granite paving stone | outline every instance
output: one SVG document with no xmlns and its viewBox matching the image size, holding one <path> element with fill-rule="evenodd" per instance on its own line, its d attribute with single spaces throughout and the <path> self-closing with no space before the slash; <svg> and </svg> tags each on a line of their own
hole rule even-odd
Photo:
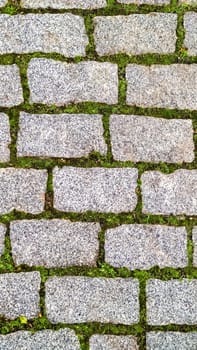
<svg viewBox="0 0 197 350">
<path fill-rule="evenodd" d="M 193 264 L 196 268 L 197 266 L 197 227 L 196 225 L 193 229 L 193 243 L 194 247 L 193 254 Z"/>
<path fill-rule="evenodd" d="M 107 335 L 97 334 L 90 337 L 90 350 L 138 350 L 137 340 L 135 337 L 131 336 L 125 336 Z"/>
<path fill-rule="evenodd" d="M 184 24 L 185 34 L 184 45 L 187 49 L 187 54 L 190 55 L 194 56 L 197 55 L 197 14 L 194 12 L 186 12 L 184 16 Z"/>
<path fill-rule="evenodd" d="M 72 222 L 65 220 L 53 219 L 55 220 L 26 220 L 12 221 L 10 225 L 10 235 L 12 250 L 12 255 L 15 265 L 25 264 L 29 266 L 63 267 L 74 266 L 81 266 L 85 265 L 90 266 L 96 266 L 96 262 L 98 257 L 99 247 L 98 235 L 101 230 L 100 225 L 96 223 Z"/>
<path fill-rule="evenodd" d="M 197 344 L 197 332 L 186 332 L 188 333 L 180 332 L 148 332 L 146 336 L 146 350 L 167 350 L 165 349 L 172 350 L 196 350 Z"/>
<path fill-rule="evenodd" d="M 45 298 L 47 316 L 50 322 L 54 323 L 54 324 L 63 322 L 72 324 L 74 323 L 97 322 L 106 323 L 123 324 L 128 325 L 138 323 L 139 319 L 139 284 L 138 280 L 130 278 L 96 278 L 71 276 L 67 277 L 53 277 L 48 279 L 46 283 L 46 300 Z"/>
<path fill-rule="evenodd" d="M 6 227 L 5 225 L 0 223 L 0 256 L 3 254 L 4 250 L 4 244 L 6 231 Z"/>
<path fill-rule="evenodd" d="M 186 279 L 180 280 L 167 280 L 169 281 L 155 280 L 152 279 L 147 282 L 146 294 L 147 296 L 147 321 L 149 325 L 166 325 L 170 324 L 187 325 L 193 325 L 197 323 L 197 279 L 190 280 Z"/>
<path fill-rule="evenodd" d="M 9 146 L 11 142 L 10 129 L 9 121 L 9 117 L 5 114 L 4 113 L 0 113 L 0 162 L 6 162 L 10 160 L 10 151 Z"/>
<path fill-rule="evenodd" d="M 195 159 L 194 150 L 195 148 L 193 138 L 193 133 L 192 120 L 155 118 L 153 117 L 133 115 L 112 115 L 110 118 L 110 131 L 112 147 L 112 153 L 115 160 L 122 161 L 145 162 L 161 162 L 174 163 L 191 162 Z"/>
<path fill-rule="evenodd" d="M 39 58 L 35 58 L 30 61 L 27 74 L 30 91 L 30 102 L 51 105 L 55 105 L 59 106 L 66 105 L 70 103 L 88 102 L 97 102 L 109 104 L 116 104 L 118 101 L 118 72 L 117 65 L 107 62 L 101 62 L 91 61 L 81 62 L 77 64 L 57 61 L 51 59 Z"/>
<path fill-rule="evenodd" d="M 74 8 L 79 9 L 93 9 L 102 8 L 106 6 L 107 4 L 106 0 L 21 0 L 20 5 L 21 3 L 21 7 L 28 8 L 42 8 L 63 9 L 70 9 Z"/>
<path fill-rule="evenodd" d="M 39 272 L 34 271 L 34 272 L 8 273 L 0 274 L 0 315 L 12 320 L 20 316 L 25 316 L 28 320 L 38 316 L 40 310 L 39 305 L 40 298 L 39 296 L 40 284 L 41 280 Z"/>
<path fill-rule="evenodd" d="M 191 170 L 181 169 L 177 170 L 170 174 L 164 174 L 158 171 L 148 171 L 142 174 L 141 180 L 142 182 L 142 197 L 143 207 L 142 209 L 143 213 L 147 214 L 149 213 L 159 215 L 197 215 L 197 170 Z"/>
<path fill-rule="evenodd" d="M 80 344 L 78 339 L 74 331 L 68 328 L 64 328 L 56 331 L 50 330 L 44 330 L 33 333 L 26 331 L 17 331 L 17 332 L 4 335 L 0 335 L 0 349 L 3 350 L 80 350 Z"/>
<path fill-rule="evenodd" d="M 70 167 L 69 166 L 61 168 L 56 167 L 53 172 L 54 204 L 54 208 L 60 211 L 71 212 L 79 212 L 92 211 L 110 213 L 130 212 L 135 209 L 137 202 L 137 196 L 136 192 L 138 173 L 137 169 L 133 168 L 88 168 Z"/>
<path fill-rule="evenodd" d="M 188 261 L 187 256 L 187 233 L 185 227 L 178 227 L 159 225 L 146 225 L 134 224 L 132 225 L 122 225 L 118 227 L 107 230 L 105 238 L 105 261 L 114 267 L 125 267 L 131 270 L 139 269 L 140 270 L 147 270 L 155 266 L 159 266 L 159 268 L 169 267 L 178 268 L 187 266 Z"/>
<path fill-rule="evenodd" d="M 85 56 L 85 50 L 88 43 L 88 38 L 86 32 L 83 17 L 70 14 L 36 14 L 14 15 L 0 14 L 0 54 L 16 53 L 20 54 L 38 52 L 51 53 L 55 52 L 70 57 L 81 56 Z"/>
<path fill-rule="evenodd" d="M 0 215 L 8 213 L 15 209 L 15 210 L 33 214 L 37 214 L 41 213 L 44 209 L 46 187 L 47 183 L 47 170 L 26 169 L 12 168 L 0 168 Z"/>
<path fill-rule="evenodd" d="M 11 107 L 19 105 L 24 101 L 20 75 L 18 66 L 15 64 L 11 65 L 0 65 L 0 83 L 1 87 L 0 94 L 0 106 L 5 107 Z"/>
<path fill-rule="evenodd" d="M 149 107 L 156 108 L 180 109 L 197 110 L 197 97 L 196 93 L 197 85 L 197 64 L 184 64 L 156 65 L 148 66 L 133 64 L 129 64 L 126 69 L 127 91 L 127 103 L 128 105 L 144 107 L 145 108 Z"/>
<path fill-rule="evenodd" d="M 142 4 L 157 5 L 159 6 L 166 5 L 170 4 L 170 0 L 117 0 L 118 3 L 123 4 L 133 4 L 140 5 Z M 27 1 L 29 0 L 25 0 Z"/>
<path fill-rule="evenodd" d="M 22 157 L 27 156 L 32 157 L 49 157 L 72 158 L 87 156 L 93 151 L 98 152 L 104 156 L 107 152 L 107 147 L 103 135 L 104 131 L 101 115 L 75 114 L 51 114 L 53 115 L 45 114 L 29 114 L 21 111 L 20 115 L 18 136 L 17 143 L 17 153 L 18 157 Z"/>
<path fill-rule="evenodd" d="M 138 55 L 148 53 L 155 53 L 166 54 L 175 52 L 176 46 L 176 37 L 177 15 L 168 13 L 152 13 L 148 14 L 134 14 L 127 16 L 101 16 L 93 18 L 95 27 L 94 35 L 96 47 L 96 51 L 100 56 L 107 55 L 112 55 L 120 53 L 125 53 L 129 55 Z"/>
<path fill-rule="evenodd" d="M 0 0 L 0 7 L 2 7 L 6 5 L 8 0 Z"/>
</svg>

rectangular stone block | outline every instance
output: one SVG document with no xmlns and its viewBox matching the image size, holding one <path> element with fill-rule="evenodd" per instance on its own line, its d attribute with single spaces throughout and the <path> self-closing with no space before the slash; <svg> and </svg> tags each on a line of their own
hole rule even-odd
<svg viewBox="0 0 197 350">
<path fill-rule="evenodd" d="M 181 169 L 169 174 L 163 174 L 158 171 L 152 171 L 146 172 L 141 176 L 142 184 L 142 196 L 143 206 L 142 210 L 144 214 L 168 215 L 197 215 L 197 170 L 191 170 Z"/>
<path fill-rule="evenodd" d="M 99 224 L 95 223 L 76 222 L 72 222 L 65 220 L 53 219 L 55 220 L 32 220 L 12 221 L 10 224 L 10 235 L 12 250 L 12 255 L 15 265 L 25 264 L 29 266 L 41 266 L 59 268 L 57 267 L 80 266 L 86 265 L 89 266 L 96 266 L 99 250 L 99 246 L 98 235 L 101 229 Z"/>
<path fill-rule="evenodd" d="M 139 284 L 138 280 L 130 278 L 100 278 L 78 277 L 57 277 L 49 278 L 46 283 L 46 309 L 48 319 L 54 324 L 63 322 L 72 324 L 75 323 L 97 322 L 106 323 L 123 324 L 128 325 L 138 323 L 139 319 Z"/>
<path fill-rule="evenodd" d="M 8 319 L 14 320 L 20 316 L 25 316 L 28 320 L 37 317 L 40 311 L 39 304 L 40 300 L 39 296 L 40 284 L 41 280 L 39 272 L 22 272 L 20 273 L 8 273 L 0 275 L 0 315 Z"/>
<path fill-rule="evenodd" d="M 1 88 L 0 93 L 0 106 L 5 107 L 11 107 L 19 105 L 24 101 L 20 75 L 19 69 L 17 65 L 13 64 L 14 65 L 0 65 L 0 84 Z"/>
<path fill-rule="evenodd" d="M 143 4 L 152 5 L 162 6 L 170 4 L 170 0 L 117 0 L 118 3 L 125 4 L 134 4 L 139 5 Z M 29 0 L 25 0 L 27 1 Z"/>
<path fill-rule="evenodd" d="M 197 323 L 197 280 L 193 279 L 193 280 L 182 279 L 184 280 L 170 280 L 166 281 L 156 280 L 149 280 L 147 283 L 146 294 L 147 292 L 147 321 L 149 325 L 163 325 L 174 324 L 183 325 L 181 324 L 189 325 L 193 325 Z"/>
<path fill-rule="evenodd" d="M 4 335 L 0 335 L 0 349 L 5 350 L 39 350 L 80 350 L 80 344 L 78 339 L 73 330 L 66 328 L 55 331 L 51 330 L 44 330 L 33 333 L 26 331 L 17 331 L 17 332 Z"/>
<path fill-rule="evenodd" d="M 91 102 L 97 102 L 109 104 L 116 104 L 118 101 L 118 72 L 117 65 L 107 62 L 101 62 L 91 61 L 81 62 L 77 64 L 71 63 L 61 62 L 50 59 L 40 58 L 42 59 L 35 58 L 30 61 L 27 74 L 30 91 L 30 102 L 50 105 L 54 104 L 58 106 L 66 105 L 70 103 Z"/>
<path fill-rule="evenodd" d="M 70 212 L 81 212 L 90 211 L 110 213 L 130 212 L 135 209 L 137 202 L 137 196 L 136 192 L 138 172 L 136 168 L 94 168 L 64 167 L 60 169 L 56 167 L 53 172 L 54 204 L 56 210 Z"/>
<path fill-rule="evenodd" d="M 197 97 L 196 93 L 197 85 L 197 64 L 179 64 L 146 66 L 134 64 L 129 64 L 126 69 L 127 91 L 127 104 L 137 106 L 144 107 L 176 109 L 181 109 L 197 110 Z"/>
<path fill-rule="evenodd" d="M 153 53 L 166 54 L 175 52 L 176 46 L 176 37 L 177 15 L 168 13 L 151 13 L 149 14 L 134 14 L 127 16 L 100 16 L 94 18 L 94 24 L 95 28 L 94 32 L 94 36 L 97 54 L 101 56 L 106 55 L 112 55 L 121 53 L 125 53 L 129 55 L 139 55 L 149 53 Z"/>
<path fill-rule="evenodd" d="M 138 350 L 137 340 L 135 337 L 131 336 L 125 336 L 107 335 L 97 334 L 90 337 L 90 350 Z"/>
<path fill-rule="evenodd" d="M 88 38 L 86 32 L 83 18 L 72 14 L 36 14 L 14 15 L 0 14 L 0 54 L 16 53 L 20 54 L 38 52 L 51 53 L 55 52 L 70 57 L 81 56 L 85 56 L 85 50 L 88 43 Z"/>
<path fill-rule="evenodd" d="M 99 152 L 103 155 L 107 153 L 107 147 L 103 135 L 104 131 L 101 115 L 75 114 L 59 114 L 54 115 L 40 114 L 30 114 L 23 112 L 20 113 L 18 138 L 17 139 L 17 153 L 18 157 L 23 157 L 27 156 L 32 157 L 49 157 L 70 158 L 87 157 L 92 151 Z"/>
<path fill-rule="evenodd" d="M 196 225 L 193 229 L 193 264 L 196 268 L 197 266 L 197 227 Z"/>
<path fill-rule="evenodd" d="M 185 227 L 176 227 L 160 225 L 141 225 L 136 224 L 132 225 L 122 225 L 118 227 L 106 230 L 105 239 L 105 261 L 109 264 L 116 268 L 125 267 L 131 270 L 147 270 L 155 266 L 159 266 L 159 268 L 170 267 L 176 268 L 187 266 L 188 261 L 187 256 L 187 233 Z"/>
<path fill-rule="evenodd" d="M 9 146 L 11 142 L 10 129 L 9 121 L 9 117 L 5 114 L 4 113 L 0 113 L 0 162 L 8 162 L 10 159 L 10 151 Z"/>
<path fill-rule="evenodd" d="M 91 9 L 103 8 L 107 5 L 106 0 L 21 0 L 21 7 L 28 8 L 42 8 L 63 9 L 70 9 L 74 8 L 90 10 Z"/>
<path fill-rule="evenodd" d="M 14 168 L 0 168 L 0 215 L 12 212 L 15 208 L 15 210 L 33 214 L 37 214 L 41 213 L 44 209 L 46 188 L 47 184 L 47 171 L 45 170 L 26 169 Z"/>
<path fill-rule="evenodd" d="M 133 115 L 112 115 L 110 118 L 110 131 L 113 156 L 115 160 L 123 161 L 144 162 L 155 162 L 153 163 L 161 162 L 174 163 L 191 162 L 195 159 L 194 148 L 192 120 L 155 118 L 153 117 Z"/>
<path fill-rule="evenodd" d="M 197 332 L 186 332 L 188 333 L 180 332 L 148 332 L 146 336 L 146 349 L 149 350 L 164 350 L 168 349 L 179 350 L 195 350 L 197 347 Z"/>
<path fill-rule="evenodd" d="M 4 250 L 4 244 L 6 231 L 6 227 L 5 225 L 0 223 L 0 256 L 3 254 Z"/>
<path fill-rule="evenodd" d="M 186 12 L 184 16 L 184 24 L 185 34 L 184 45 L 187 50 L 188 55 L 194 56 L 197 55 L 197 14 L 194 12 Z"/>
</svg>

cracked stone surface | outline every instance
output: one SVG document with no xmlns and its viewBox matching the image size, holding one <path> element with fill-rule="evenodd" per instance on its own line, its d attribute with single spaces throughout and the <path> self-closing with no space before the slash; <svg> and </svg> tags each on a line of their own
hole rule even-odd
<svg viewBox="0 0 197 350">
<path fill-rule="evenodd" d="M 9 146 L 11 142 L 10 129 L 9 118 L 6 114 L 2 113 L 0 113 L 0 162 L 6 162 L 10 160 L 10 151 Z"/>
<path fill-rule="evenodd" d="M 131 336 L 123 336 L 107 335 L 103 335 L 97 334 L 99 335 L 94 335 L 90 337 L 90 350 L 138 350 L 137 340 L 135 337 Z"/>
<path fill-rule="evenodd" d="M 0 315 L 5 317 L 5 318 L 13 320 L 20 316 L 24 316 L 28 319 L 32 319 L 39 316 L 40 309 L 39 305 L 40 299 L 39 293 L 41 280 L 40 273 L 35 271 L 36 272 L 32 272 L 10 273 L 0 274 Z"/>
<path fill-rule="evenodd" d="M 104 131 L 101 115 L 85 114 L 51 114 L 53 115 L 45 114 L 29 114 L 21 111 L 20 115 L 18 136 L 17 143 L 17 155 L 20 157 L 30 156 L 28 157 L 48 157 L 71 158 L 87 157 L 92 152 L 98 152 L 104 156 L 107 152 L 107 147 L 103 135 Z"/>
<path fill-rule="evenodd" d="M 197 332 L 189 332 L 185 333 L 181 332 L 148 332 L 146 335 L 146 350 L 167 350 L 165 349 L 174 350 L 194 350 L 196 349 L 197 341 Z"/>
<path fill-rule="evenodd" d="M 43 8 L 64 9 L 70 9 L 74 8 L 83 9 L 93 9 L 102 8 L 106 6 L 107 4 L 106 0 L 21 0 L 21 6 L 27 8 Z"/>
<path fill-rule="evenodd" d="M 96 223 L 72 222 L 65 220 L 53 219 L 55 220 L 24 220 L 11 222 L 10 227 L 10 234 L 12 250 L 12 256 L 16 265 L 24 264 L 30 266 L 62 267 L 75 266 L 96 266 L 96 262 L 98 257 L 99 247 L 98 235 L 101 230 L 100 225 Z"/>
<path fill-rule="evenodd" d="M 130 324 L 138 323 L 139 319 L 139 285 L 138 280 L 130 278 L 125 279 L 119 278 L 102 278 L 76 277 L 68 276 L 70 277 L 57 277 L 49 278 L 46 283 L 46 304 L 47 316 L 50 321 L 55 324 L 61 322 L 73 324 L 74 323 L 95 322 L 121 324 L 129 325 Z"/>
<path fill-rule="evenodd" d="M 148 53 L 158 53 L 162 54 L 175 52 L 176 39 L 177 14 L 161 13 L 152 13 L 150 14 L 135 14 L 127 16 L 101 16 L 93 18 L 95 27 L 94 35 L 96 47 L 96 51 L 100 56 L 105 55 L 111 55 L 121 53 L 126 53 L 130 55 L 138 55 Z"/>
</svg>

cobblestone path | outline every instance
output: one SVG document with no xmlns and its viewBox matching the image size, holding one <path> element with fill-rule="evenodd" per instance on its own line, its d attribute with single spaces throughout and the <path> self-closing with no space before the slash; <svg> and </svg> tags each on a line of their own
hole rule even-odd
<svg viewBox="0 0 197 350">
<path fill-rule="evenodd" d="M 197 0 L 0 0 L 0 300 L 0 350 L 197 350 Z"/>
</svg>

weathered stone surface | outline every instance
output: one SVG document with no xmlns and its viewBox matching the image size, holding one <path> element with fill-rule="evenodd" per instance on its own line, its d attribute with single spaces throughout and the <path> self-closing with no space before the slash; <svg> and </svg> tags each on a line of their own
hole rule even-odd
<svg viewBox="0 0 197 350">
<path fill-rule="evenodd" d="M 76 222 L 72 222 L 65 220 L 53 219 L 55 220 L 32 220 L 12 221 L 10 225 L 10 234 L 12 249 L 12 256 L 16 265 L 25 264 L 31 266 L 63 267 L 72 266 L 80 266 L 85 265 L 92 266 L 96 266 L 99 249 L 98 233 L 101 229 L 99 224 L 95 223 Z"/>
<path fill-rule="evenodd" d="M 112 115 L 110 118 L 110 131 L 112 147 L 112 151 L 114 159 L 121 161 L 148 162 L 163 162 L 174 163 L 191 162 L 195 159 L 194 150 L 195 148 L 193 138 L 193 129 L 191 120 L 154 118 L 152 117 L 133 115 Z"/>
<path fill-rule="evenodd" d="M 197 64 L 183 64 L 161 65 L 146 66 L 134 64 L 129 64 L 126 69 L 127 89 L 127 105 L 134 105 L 142 107 L 154 107 L 174 109 L 182 109 L 197 110 L 197 97 L 196 93 L 197 85 Z"/>
<path fill-rule="evenodd" d="M 0 7 L 2 7 L 6 5 L 8 0 L 0 0 Z"/>
<path fill-rule="evenodd" d="M 38 316 L 40 310 L 39 305 L 39 296 L 40 284 L 41 280 L 39 272 L 24 272 L 20 273 L 12 273 L 0 274 L 0 315 L 5 317 L 8 319 L 15 319 L 20 316 L 25 316 L 28 320 Z"/>
<path fill-rule="evenodd" d="M 184 45 L 187 49 L 188 56 L 189 55 L 193 55 L 193 56 L 197 55 L 197 14 L 194 12 L 186 12 L 184 16 L 184 20 L 185 36 Z"/>
<path fill-rule="evenodd" d="M 6 231 L 6 226 L 4 224 L 0 224 L 0 256 L 3 254 L 4 250 L 4 243 Z"/>
<path fill-rule="evenodd" d="M 188 259 L 187 258 L 187 233 L 185 227 L 176 227 L 160 225 L 136 225 L 123 225 L 106 231 L 105 242 L 105 261 L 115 267 L 126 267 L 132 270 L 139 269 L 146 270 L 158 265 L 160 268 L 169 267 L 173 267 L 175 268 L 187 266 Z"/>
<path fill-rule="evenodd" d="M 103 155 L 107 153 L 107 146 L 104 140 L 103 134 L 104 132 L 101 115 L 75 114 L 66 114 L 46 115 L 48 114 L 37 115 L 29 114 L 22 112 L 20 115 L 19 128 L 17 144 L 17 154 L 19 157 L 23 156 L 73 158 L 88 156 L 93 151 L 99 152 Z"/>
<path fill-rule="evenodd" d="M 168 350 L 166 349 L 173 350 L 195 350 L 197 345 L 197 332 L 189 332 L 185 333 L 181 332 L 148 332 L 146 336 L 146 349 L 149 350 Z"/>
<path fill-rule="evenodd" d="M 142 189 L 143 213 L 159 214 L 168 215 L 179 215 L 183 214 L 190 215 L 197 215 L 197 170 L 189 170 L 181 169 L 169 174 L 164 174 L 157 171 L 152 171 L 146 172 L 141 176 L 142 184 Z"/>
<path fill-rule="evenodd" d="M 184 280 L 171 280 L 167 281 L 155 280 L 149 280 L 147 283 L 147 321 L 150 325 L 185 324 L 189 325 L 196 324 L 197 320 L 197 280 L 193 279 L 193 280 L 182 279 Z"/>
<path fill-rule="evenodd" d="M 73 330 L 64 328 L 66 329 L 61 329 L 57 331 L 47 330 L 40 331 L 33 333 L 26 331 L 20 331 L 13 333 L 5 335 L 0 335 L 0 349 L 5 350 L 64 350 L 80 350 L 80 346 L 79 341 Z"/>
<path fill-rule="evenodd" d="M 106 0 L 21 0 L 21 6 L 27 8 L 44 8 L 63 9 L 70 9 L 74 8 L 85 9 L 93 9 L 102 8 L 106 6 L 107 5 Z"/>
<path fill-rule="evenodd" d="M 9 119 L 7 115 L 3 113 L 0 113 L 0 162 L 6 162 L 10 160 L 10 154 L 9 145 L 11 141 L 10 130 Z"/>
<path fill-rule="evenodd" d="M 39 103 L 50 105 L 54 104 L 58 106 L 65 105 L 71 103 L 88 102 L 86 101 L 112 104 L 116 104 L 118 101 L 118 72 L 117 65 L 107 62 L 86 61 L 77 64 L 61 62 L 50 59 L 43 58 L 39 59 L 35 58 L 30 61 L 28 69 L 28 79 L 30 91 L 30 102 Z"/>
<path fill-rule="evenodd" d="M 68 167 L 58 168 L 56 167 L 53 172 L 54 202 L 54 206 L 57 210 L 71 212 L 76 212 L 93 211 L 110 213 L 129 212 L 135 209 L 137 202 L 137 196 L 135 190 L 136 190 L 138 173 L 137 169 L 133 168 L 90 168 Z"/>
<path fill-rule="evenodd" d="M 121 53 L 126 53 L 130 55 L 138 55 L 148 53 L 155 53 L 166 54 L 175 52 L 176 44 L 176 37 L 177 15 L 168 13 L 152 13 L 148 14 L 134 14 L 127 16 L 101 16 L 93 18 L 95 27 L 94 35 L 96 47 L 96 51 L 100 56 L 105 55 L 111 55 Z"/>
<path fill-rule="evenodd" d="M 105 335 L 97 334 L 99 335 L 94 335 L 90 337 L 90 350 L 138 350 L 138 347 L 136 338 L 132 336 L 121 336 L 109 335 Z"/>
<path fill-rule="evenodd" d="M 25 53 L 40 52 L 48 53 L 55 52 L 62 54 L 68 57 L 85 56 L 85 50 L 88 43 L 88 38 L 86 32 L 83 18 L 72 14 L 31 14 L 10 16 L 6 14 L 0 14 L 0 54 L 16 53 L 21 54 Z"/>
<path fill-rule="evenodd" d="M 35 214 L 41 213 L 44 209 L 46 187 L 47 183 L 47 171 L 45 170 L 26 169 L 12 168 L 2 168 L 0 171 L 0 215 L 5 214 L 10 212 L 15 209 L 19 211 L 23 211 L 28 213 Z"/>
<path fill-rule="evenodd" d="M 24 101 L 22 88 L 20 76 L 19 69 L 17 65 L 13 64 L 14 65 L 0 65 L 0 84 L 1 88 L 0 93 L 0 106 L 5 107 L 12 107 L 18 105 L 19 105 Z"/>
<path fill-rule="evenodd" d="M 136 4 L 138 5 L 143 4 L 158 5 L 158 6 L 161 5 L 165 5 L 170 4 L 170 0 L 117 0 L 118 3 L 125 4 Z"/>
<path fill-rule="evenodd" d="M 124 324 L 133 324 L 139 322 L 139 284 L 138 280 L 130 278 L 100 278 L 78 277 L 70 277 L 59 277 L 49 278 L 46 283 L 46 307 L 48 319 L 53 323 L 57 323 L 61 322 L 70 323 L 99 322 L 105 323 Z"/>
<path fill-rule="evenodd" d="M 196 268 L 197 266 L 197 226 L 195 226 L 193 230 L 193 242 L 194 246 L 193 259 L 193 264 Z"/>
</svg>

